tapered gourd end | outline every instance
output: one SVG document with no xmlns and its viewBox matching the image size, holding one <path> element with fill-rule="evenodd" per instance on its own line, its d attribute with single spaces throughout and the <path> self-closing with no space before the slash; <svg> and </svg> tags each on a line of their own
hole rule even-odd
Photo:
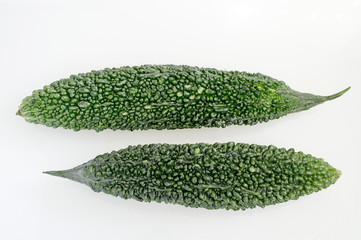
<svg viewBox="0 0 361 240">
<path fill-rule="evenodd" d="M 313 106 L 312 105 L 312 103 L 310 107 L 312 107 L 318 105 L 323 103 L 337 98 L 341 96 L 348 91 L 351 87 L 349 87 L 337 93 L 327 96 L 315 96 Z"/>
<path fill-rule="evenodd" d="M 16 113 L 16 115 L 21 116 L 23 116 L 20 110 L 20 108 Z"/>
<path fill-rule="evenodd" d="M 42 173 L 48 174 L 54 176 L 65 178 L 78 182 L 83 183 L 89 185 L 92 181 L 92 180 L 83 176 L 82 172 L 83 172 L 82 168 L 74 168 L 72 169 L 60 171 L 45 171 Z"/>
<path fill-rule="evenodd" d="M 332 178 L 334 179 L 334 183 L 335 182 L 340 178 L 342 174 L 341 170 L 334 168 L 334 173 L 333 171 Z"/>
<path fill-rule="evenodd" d="M 71 174 L 67 173 L 66 169 L 65 171 L 45 171 L 42 173 L 47 174 L 54 176 L 60 177 L 67 178 L 71 177 Z"/>
<path fill-rule="evenodd" d="M 348 91 L 351 87 L 349 87 L 344 90 L 332 95 L 324 97 L 325 99 L 325 101 L 327 101 L 335 99 L 341 96 Z"/>
<path fill-rule="evenodd" d="M 291 91 L 287 92 L 287 94 L 290 98 L 291 100 L 292 110 L 289 112 L 297 112 L 307 110 L 313 107 L 323 103 L 337 98 L 341 96 L 345 93 L 351 88 L 349 87 L 344 90 L 332 95 L 326 96 L 321 96 L 308 93 L 304 93 L 291 90 Z"/>
<path fill-rule="evenodd" d="M 336 171 L 339 179 L 340 176 L 341 178 L 342 172 L 342 171 L 338 169 L 336 169 Z"/>
</svg>

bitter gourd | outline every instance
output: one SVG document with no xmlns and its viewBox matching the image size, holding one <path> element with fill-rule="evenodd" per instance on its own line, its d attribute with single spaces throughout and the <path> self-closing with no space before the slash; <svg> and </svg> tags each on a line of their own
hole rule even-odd
<svg viewBox="0 0 361 240">
<path fill-rule="evenodd" d="M 165 144 L 156 144 L 131 146 L 127 148 L 98 156 L 94 159 L 73 169 L 62 171 L 49 171 L 45 173 L 70 179 L 87 185 L 97 192 L 102 192 L 127 199 L 131 198 L 140 201 L 148 202 L 152 201 L 178 204 L 196 208 L 200 207 L 210 209 L 231 209 L 235 210 L 266 206 L 296 199 L 304 195 L 319 191 L 335 183 L 342 173 L 321 159 L 303 153 L 272 146 L 265 146 L 242 144 L 230 142 L 226 143 L 204 144 L 206 143 L 177 145 Z"/>
<path fill-rule="evenodd" d="M 145 65 L 137 67 L 123 67 L 90 72 L 83 74 L 73 75 L 68 78 L 54 82 L 24 99 L 17 113 L 24 117 L 26 121 L 53 127 L 61 127 L 75 130 L 92 129 L 99 131 L 106 129 L 134 130 L 139 129 L 166 129 L 212 127 L 224 127 L 228 125 L 252 125 L 257 123 L 279 118 L 287 114 L 308 109 L 323 102 L 339 97 L 348 89 L 333 95 L 325 97 L 294 91 L 283 82 L 261 74 L 253 74 L 235 71 L 222 71 L 214 69 L 185 66 L 165 65 Z"/>
</svg>

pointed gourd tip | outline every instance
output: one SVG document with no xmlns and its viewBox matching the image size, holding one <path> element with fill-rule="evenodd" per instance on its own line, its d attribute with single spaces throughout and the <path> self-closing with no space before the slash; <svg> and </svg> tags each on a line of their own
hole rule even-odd
<svg viewBox="0 0 361 240">
<path fill-rule="evenodd" d="M 342 171 L 338 169 L 336 169 L 338 177 L 338 178 L 341 177 L 342 173 Z"/>
<path fill-rule="evenodd" d="M 324 97 L 326 98 L 326 101 L 332 100 L 337 98 L 341 96 L 348 91 L 351 87 L 349 87 L 335 94 L 328 96 Z"/>
<path fill-rule="evenodd" d="M 16 115 L 21 116 L 23 116 L 20 110 L 20 108 L 16 113 Z"/>
<path fill-rule="evenodd" d="M 63 171 L 43 171 L 44 174 L 48 174 L 53 176 L 64 177 L 65 177 L 63 173 Z"/>
<path fill-rule="evenodd" d="M 82 170 L 77 168 L 72 169 L 60 171 L 45 171 L 42 173 L 47 174 L 54 176 L 60 177 L 68 179 L 82 183 L 87 184 L 93 181 L 90 179 L 85 178 L 81 173 Z"/>
</svg>

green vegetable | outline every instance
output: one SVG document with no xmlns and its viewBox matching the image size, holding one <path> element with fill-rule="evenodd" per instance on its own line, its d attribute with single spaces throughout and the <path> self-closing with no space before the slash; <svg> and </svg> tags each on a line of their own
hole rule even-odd
<svg viewBox="0 0 361 240">
<path fill-rule="evenodd" d="M 40 90 L 34 91 L 32 95 L 25 98 L 22 103 L 17 114 L 23 116 L 26 121 L 51 127 L 60 127 L 77 130 L 92 129 L 99 131 L 106 129 L 134 130 L 139 129 L 166 129 L 212 127 L 224 127 L 230 125 L 253 125 L 257 123 L 279 118 L 290 113 L 302 111 L 329 100 L 335 99 L 345 93 L 349 88 L 336 94 L 325 97 L 295 91 L 289 88 L 285 83 L 259 73 L 255 74 L 235 71 L 222 71 L 214 69 L 185 66 L 165 65 L 145 65 L 137 67 L 125 67 L 108 69 L 70 76 L 69 78 L 56 81 Z"/>
<path fill-rule="evenodd" d="M 152 201 L 179 204 L 195 208 L 200 207 L 210 209 L 231 209 L 235 210 L 266 206 L 296 199 L 304 195 L 319 191 L 335 183 L 342 173 L 323 160 L 293 150 L 279 149 L 273 146 L 264 146 L 230 143 L 173 145 L 167 144 L 158 144 L 131 146 L 127 148 L 98 156 L 93 160 L 72 169 L 63 171 L 50 171 L 45 173 L 70 179 L 87 185 L 97 192 L 102 192 L 127 199 L 131 198 L 140 201 L 148 202 Z"/>
</svg>

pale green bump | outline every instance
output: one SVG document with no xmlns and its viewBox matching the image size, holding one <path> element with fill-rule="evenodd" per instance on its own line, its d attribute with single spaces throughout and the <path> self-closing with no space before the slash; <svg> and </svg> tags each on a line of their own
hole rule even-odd
<svg viewBox="0 0 361 240">
<path fill-rule="evenodd" d="M 215 92 L 214 91 L 210 89 L 206 89 L 206 93 L 209 94 L 214 94 Z"/>
<path fill-rule="evenodd" d="M 60 94 L 56 93 L 54 93 L 50 95 L 51 98 L 58 99 L 60 98 Z"/>
<path fill-rule="evenodd" d="M 104 79 L 96 79 L 95 81 L 99 83 L 104 83 L 107 84 L 105 83 L 110 83 L 108 80 Z"/>
<path fill-rule="evenodd" d="M 90 92 L 90 90 L 86 88 L 79 88 L 79 90 L 78 91 L 82 93 L 86 93 Z"/>
<path fill-rule="evenodd" d="M 197 183 L 197 178 L 195 177 L 192 178 L 192 183 L 195 184 Z"/>
<path fill-rule="evenodd" d="M 51 110 L 56 108 L 56 105 L 50 105 L 46 107 L 47 110 Z"/>
<path fill-rule="evenodd" d="M 106 102 L 101 105 L 103 106 L 109 106 L 115 104 L 111 102 Z"/>
<path fill-rule="evenodd" d="M 62 100 L 65 102 L 69 102 L 70 100 L 71 99 L 67 96 L 62 96 L 61 99 Z"/>
<path fill-rule="evenodd" d="M 128 91 L 130 91 L 130 93 L 134 94 L 135 92 L 136 94 L 137 90 L 136 88 L 132 88 Z"/>
<path fill-rule="evenodd" d="M 88 102 L 84 101 L 80 101 L 78 104 L 79 107 L 81 108 L 85 108 L 89 106 L 91 104 Z"/>
<path fill-rule="evenodd" d="M 200 151 L 199 147 L 198 149 L 197 147 L 194 151 L 195 155 L 199 155 Z"/>
</svg>

